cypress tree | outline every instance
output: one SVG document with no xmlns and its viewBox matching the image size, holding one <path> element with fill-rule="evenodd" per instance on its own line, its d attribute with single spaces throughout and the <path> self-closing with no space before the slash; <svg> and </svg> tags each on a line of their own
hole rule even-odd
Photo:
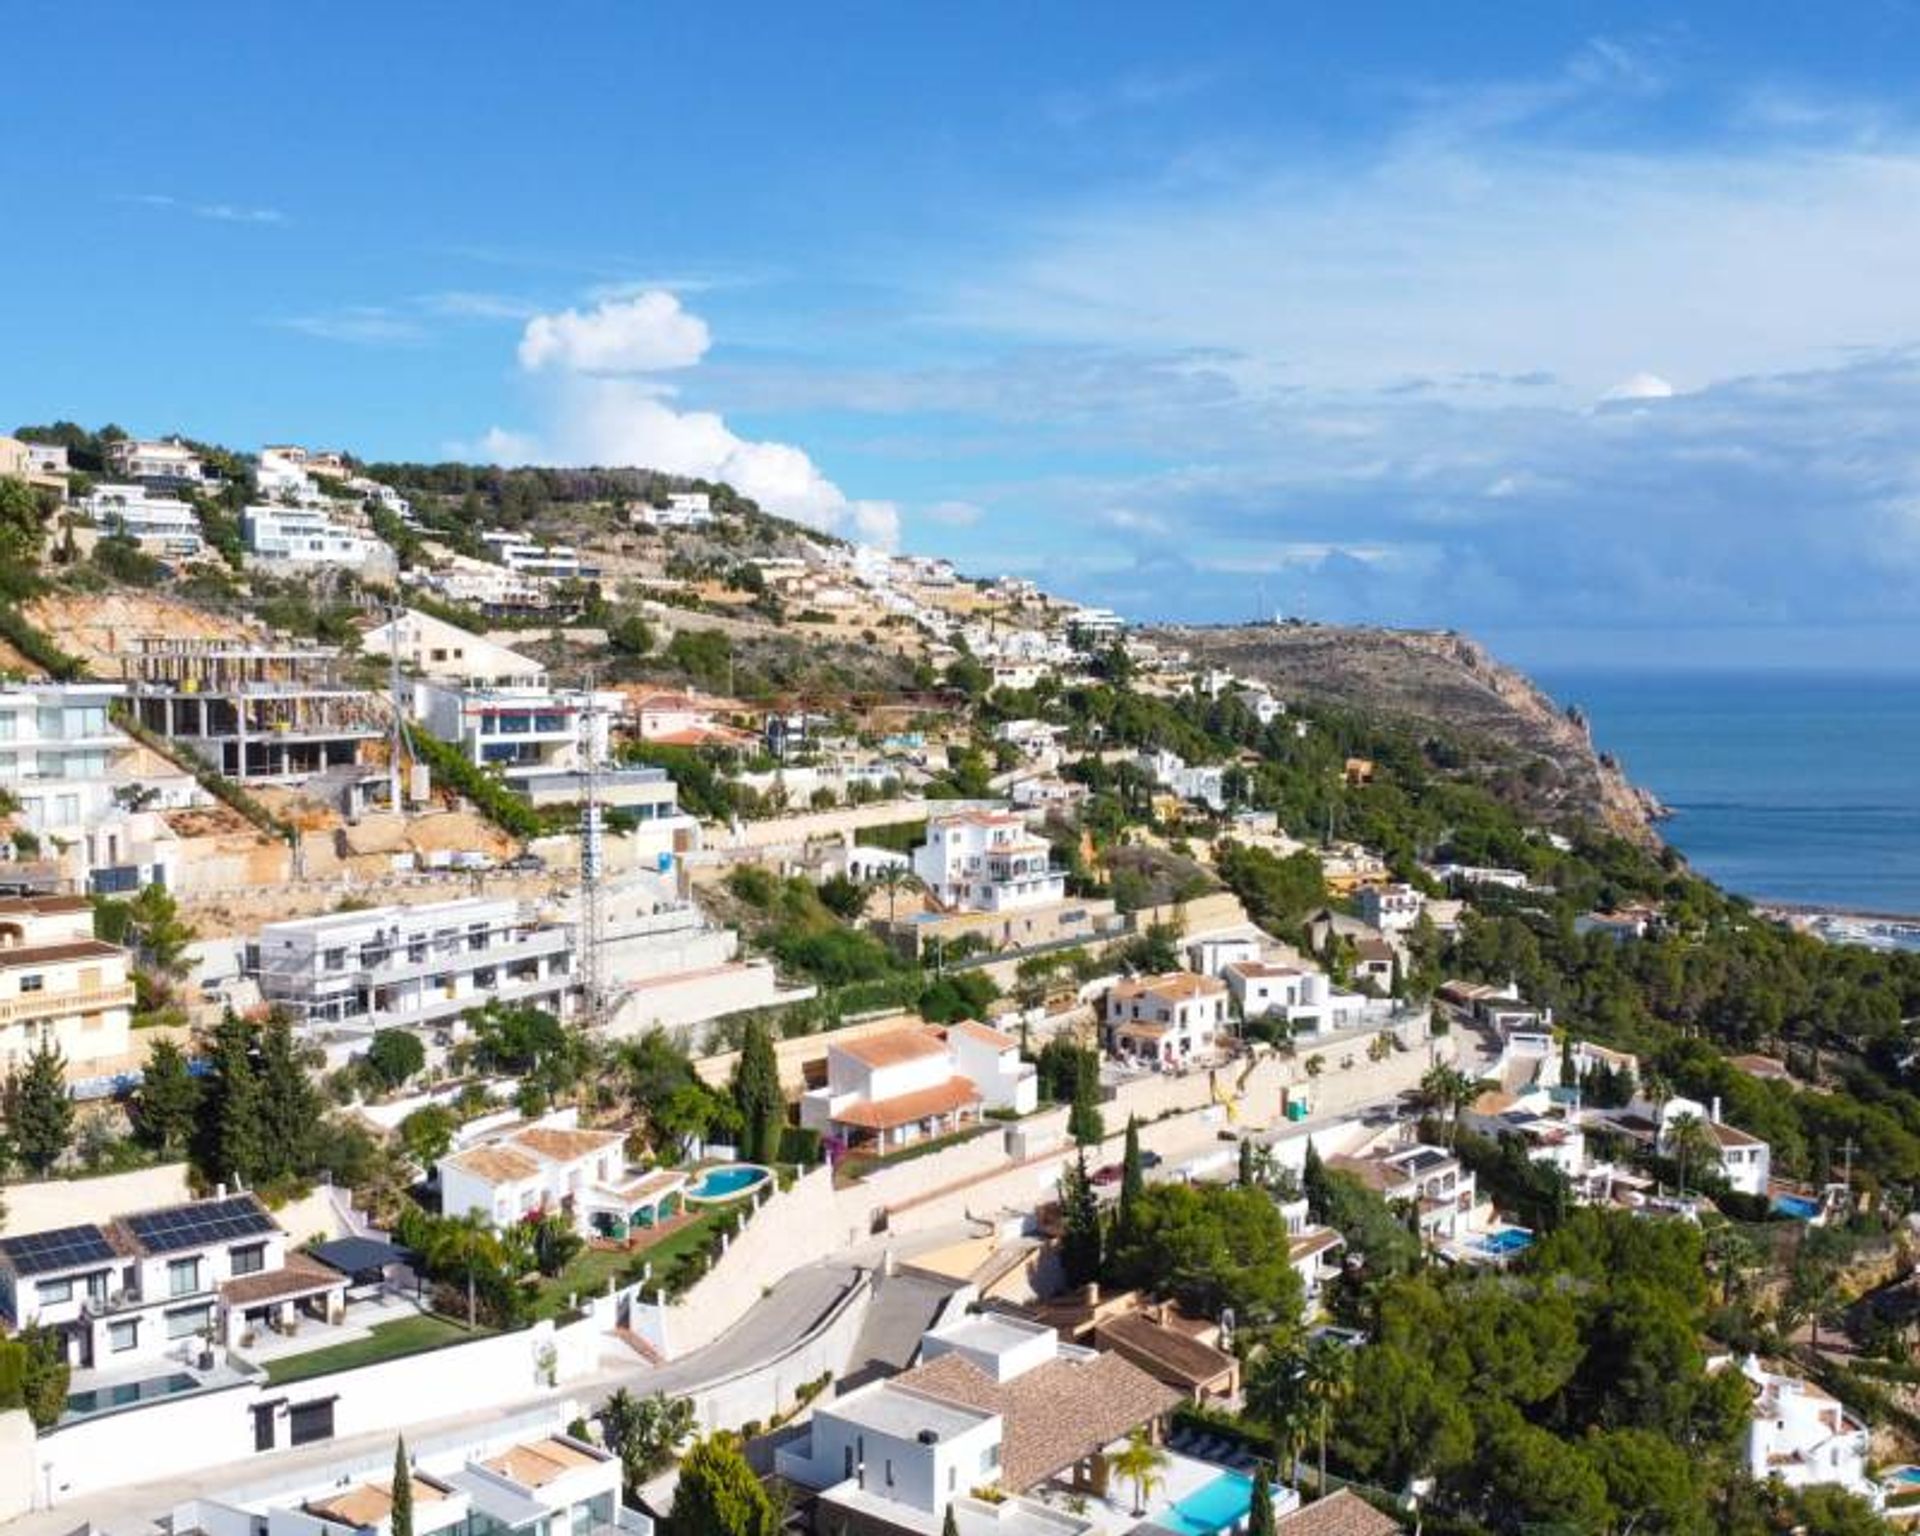
<svg viewBox="0 0 1920 1536">
<path fill-rule="evenodd" d="M 1264 1463 L 1256 1469 L 1251 1496 L 1249 1515 L 1248 1536 L 1275 1536 L 1275 1516 L 1270 1486 Z"/>
<path fill-rule="evenodd" d="M 957 1519 L 953 1505 L 949 1503 L 945 1513 L 942 1529 L 942 1536 L 959 1536 Z"/>
<path fill-rule="evenodd" d="M 403 1435 L 397 1439 L 391 1493 L 390 1536 L 413 1536 L 413 1500 L 411 1486 L 412 1478 Z"/>
<path fill-rule="evenodd" d="M 1061 1253 L 1062 1265 L 1069 1285 L 1080 1286 L 1099 1278 L 1102 1265 L 1102 1237 L 1098 1206 L 1086 1165 L 1085 1148 L 1077 1153 L 1075 1161 L 1064 1170 L 1060 1186 L 1063 1214 Z"/>
<path fill-rule="evenodd" d="M 70 1145 L 74 1112 L 66 1081 L 66 1060 L 58 1047 L 43 1038 L 28 1059 L 23 1070 L 16 1072 L 8 1083 L 7 1113 L 17 1154 L 34 1174 L 45 1176 Z"/>
<path fill-rule="evenodd" d="M 1315 1222 L 1324 1223 L 1327 1217 L 1329 1187 L 1327 1173 L 1315 1145 L 1309 1137 L 1302 1173 L 1302 1191 L 1308 1201 L 1310 1218 Z"/>
<path fill-rule="evenodd" d="M 731 1087 L 744 1124 L 743 1151 L 749 1160 L 769 1165 L 777 1161 L 785 1107 L 771 1035 L 764 1021 L 754 1020 L 747 1029 Z"/>
<path fill-rule="evenodd" d="M 1126 1129 L 1120 1190 L 1115 1223 L 1115 1242 L 1120 1245 L 1130 1241 L 1134 1234 L 1140 1199 L 1145 1193 L 1144 1167 L 1141 1152 L 1137 1117 L 1130 1115 Z"/>
<path fill-rule="evenodd" d="M 252 1057 L 252 1029 L 231 1013 L 213 1031 L 208 1054 L 212 1069 L 206 1081 L 198 1130 L 196 1159 L 203 1173 L 211 1180 L 256 1180 L 262 1171 L 264 1135 L 261 1088 Z"/>
<path fill-rule="evenodd" d="M 1240 1140 L 1238 1151 L 1238 1182 L 1244 1188 L 1252 1188 L 1255 1183 L 1254 1145 L 1250 1138 L 1244 1137 Z"/>
<path fill-rule="evenodd" d="M 1104 1124 L 1099 1105 L 1098 1056 L 1092 1050 L 1083 1050 L 1079 1054 L 1075 1072 L 1073 1098 L 1069 1115 L 1068 1128 L 1076 1143 L 1083 1148 L 1104 1140 Z"/>
<path fill-rule="evenodd" d="M 262 1167 L 260 1177 L 273 1178 L 303 1175 L 311 1171 L 316 1130 L 322 1115 L 321 1103 L 295 1041 L 289 1020 L 276 1014 L 261 1033 L 259 1070 Z"/>
</svg>

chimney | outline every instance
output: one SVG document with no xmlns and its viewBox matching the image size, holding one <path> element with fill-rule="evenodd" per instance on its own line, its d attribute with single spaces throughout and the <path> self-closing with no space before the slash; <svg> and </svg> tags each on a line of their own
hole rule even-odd
<svg viewBox="0 0 1920 1536">
<path fill-rule="evenodd" d="M 1712 1122 L 1716 1124 L 1720 1123 L 1722 1117 L 1721 1102 L 1720 1096 L 1716 1095 L 1712 1098 L 1710 1117 Z"/>
<path fill-rule="evenodd" d="M 1089 1307 L 1096 1306 L 1100 1300 L 1100 1284 L 1096 1281 L 1089 1281 L 1083 1288 L 1083 1303 Z"/>
<path fill-rule="evenodd" d="M 226 1198 L 227 1192 L 227 1187 L 224 1181 L 216 1184 L 214 1197 L 217 1199 L 222 1199 Z"/>
</svg>

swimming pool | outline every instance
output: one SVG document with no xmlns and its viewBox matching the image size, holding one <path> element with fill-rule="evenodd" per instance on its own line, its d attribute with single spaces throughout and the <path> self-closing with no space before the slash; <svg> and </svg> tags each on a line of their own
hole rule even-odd
<svg viewBox="0 0 1920 1536">
<path fill-rule="evenodd" d="M 740 1198 L 769 1180 L 772 1174 L 766 1167 L 748 1164 L 725 1164 L 705 1170 L 685 1192 L 685 1199 L 690 1202 L 722 1203 Z"/>
<path fill-rule="evenodd" d="M 195 1376 L 182 1372 L 68 1394 L 64 1418 L 78 1418 L 161 1398 L 195 1389 L 200 1383 Z"/>
<path fill-rule="evenodd" d="M 1894 1470 L 1884 1478 L 1883 1482 L 1895 1481 L 1912 1486 L 1920 1486 L 1920 1466 L 1906 1465 Z"/>
<path fill-rule="evenodd" d="M 1813 1221 L 1820 1213 L 1819 1203 L 1811 1198 L 1789 1194 L 1779 1194 L 1772 1197 L 1771 1206 L 1776 1213 L 1804 1221 Z"/>
<path fill-rule="evenodd" d="M 1514 1227 L 1483 1235 L 1477 1245 L 1484 1251 L 1500 1256 L 1506 1256 L 1520 1252 L 1531 1246 L 1534 1235 L 1527 1229 Z"/>
<path fill-rule="evenodd" d="M 1176 1503 L 1155 1519 L 1155 1526 L 1186 1536 L 1210 1536 L 1229 1531 L 1248 1516 L 1251 1507 L 1253 1483 L 1245 1474 L 1225 1472 Z"/>
</svg>

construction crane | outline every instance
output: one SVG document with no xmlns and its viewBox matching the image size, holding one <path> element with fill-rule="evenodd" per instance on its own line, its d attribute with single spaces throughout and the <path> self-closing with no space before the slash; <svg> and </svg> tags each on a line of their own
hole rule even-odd
<svg viewBox="0 0 1920 1536">
<path fill-rule="evenodd" d="M 602 947 L 604 940 L 604 832 L 602 807 L 600 803 L 598 705 L 594 670 L 588 668 L 585 681 L 585 705 L 583 715 L 583 787 L 580 828 L 580 934 L 579 945 L 583 1027 L 591 1031 L 603 1021 L 605 993 Z"/>
</svg>

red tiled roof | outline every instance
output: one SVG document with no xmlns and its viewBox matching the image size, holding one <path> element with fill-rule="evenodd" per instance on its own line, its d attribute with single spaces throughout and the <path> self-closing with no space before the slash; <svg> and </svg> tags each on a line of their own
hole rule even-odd
<svg viewBox="0 0 1920 1536">
<path fill-rule="evenodd" d="M 955 1076 L 941 1085 L 880 1100 L 856 1104 L 832 1116 L 836 1123 L 869 1130 L 888 1130 L 936 1115 L 949 1113 L 982 1102 L 979 1090 L 969 1078 Z"/>
</svg>

